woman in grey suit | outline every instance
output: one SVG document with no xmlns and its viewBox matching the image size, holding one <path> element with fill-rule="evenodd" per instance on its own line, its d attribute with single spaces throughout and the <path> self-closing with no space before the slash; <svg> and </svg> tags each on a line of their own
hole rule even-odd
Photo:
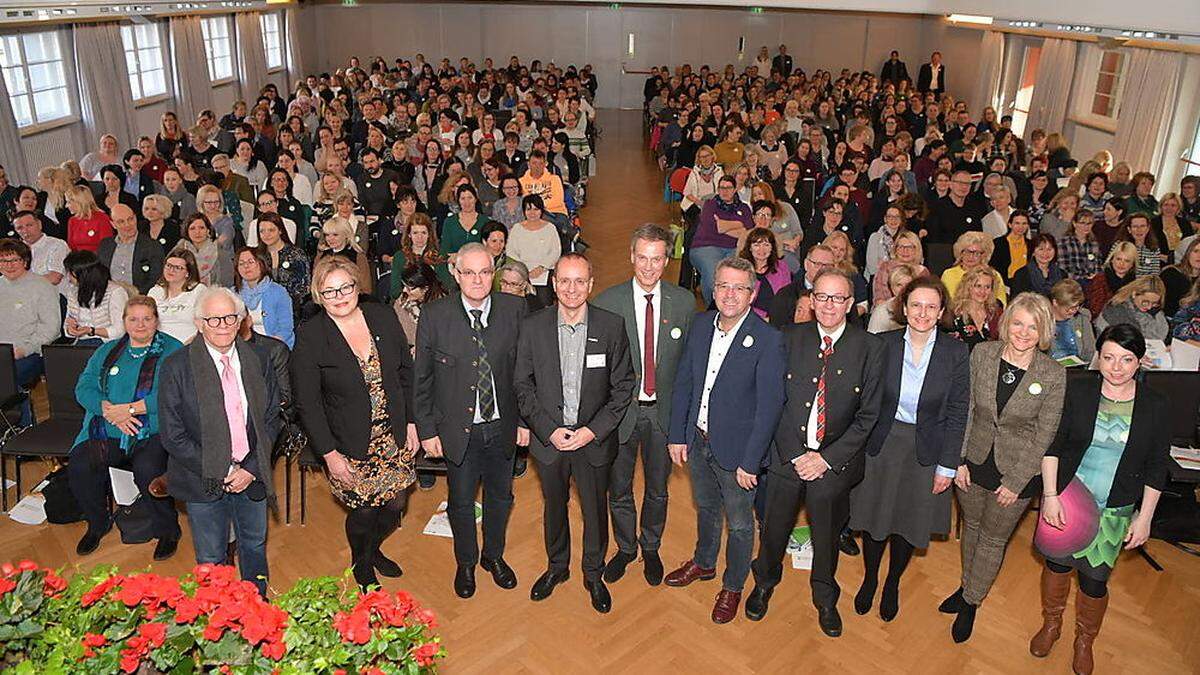
<svg viewBox="0 0 1200 675">
<path fill-rule="evenodd" d="M 1049 348 L 1056 332 L 1049 302 L 1045 297 L 1028 291 L 1015 297 L 1000 320 L 1000 341 L 980 344 L 972 353 L 970 409 L 960 465 L 955 480 L 964 526 L 962 537 L 962 586 L 939 606 L 940 612 L 957 614 L 951 633 L 956 643 L 970 638 L 977 609 L 1000 572 L 1006 545 L 1039 485 L 1033 478 L 1039 474 L 1042 459 L 1055 436 L 1063 408 L 1066 380 L 1065 369 L 1044 352 Z"/>
</svg>

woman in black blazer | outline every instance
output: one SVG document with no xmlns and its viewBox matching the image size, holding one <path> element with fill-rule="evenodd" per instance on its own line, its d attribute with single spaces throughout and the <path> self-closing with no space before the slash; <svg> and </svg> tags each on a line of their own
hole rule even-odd
<svg viewBox="0 0 1200 675">
<path fill-rule="evenodd" d="M 884 549 L 891 543 L 889 568 L 880 602 L 880 617 L 890 622 L 899 611 L 899 581 L 916 548 L 927 548 L 932 534 L 948 534 L 950 527 L 951 487 L 959 462 L 968 413 L 970 390 L 969 350 L 965 344 L 938 328 L 945 323 L 948 294 L 939 278 L 926 276 L 911 281 L 896 300 L 897 319 L 908 327 L 883 334 L 886 362 L 880 417 L 867 442 L 864 480 L 851 493 L 850 528 L 863 531 L 864 582 L 854 599 L 856 613 L 867 614 L 873 602 Z"/>
<path fill-rule="evenodd" d="M 1170 436 L 1169 403 L 1165 396 L 1134 379 L 1146 349 L 1142 334 L 1131 324 L 1116 324 L 1105 329 L 1098 339 L 1098 366 L 1102 377 L 1073 379 L 1069 384 L 1059 430 L 1042 463 L 1043 497 L 1035 544 L 1046 559 L 1041 578 L 1043 626 L 1031 640 L 1030 651 L 1036 657 L 1046 657 L 1060 635 L 1064 610 L 1070 590 L 1072 568 L 1078 573 L 1073 672 L 1090 675 L 1093 668 L 1092 646 L 1108 606 L 1107 581 L 1122 549 L 1131 550 L 1148 540 L 1157 503 L 1168 479 Z"/>
<path fill-rule="evenodd" d="M 397 526 L 407 499 L 407 490 L 415 479 L 415 454 L 419 444 L 414 423 L 409 421 L 414 367 L 409 346 L 394 311 L 384 304 L 359 303 L 358 265 L 341 256 L 326 256 L 315 266 L 311 286 L 313 301 L 323 309 L 298 328 L 291 364 L 295 405 L 314 452 L 325 461 L 333 493 L 349 510 L 345 524 L 355 579 L 364 588 L 378 583 L 375 571 L 393 578 L 403 574 L 399 565 L 381 554 L 380 544 Z"/>
</svg>

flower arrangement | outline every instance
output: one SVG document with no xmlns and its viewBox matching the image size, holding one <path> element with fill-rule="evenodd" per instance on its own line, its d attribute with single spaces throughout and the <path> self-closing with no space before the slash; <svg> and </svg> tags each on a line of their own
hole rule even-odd
<svg viewBox="0 0 1200 675">
<path fill-rule="evenodd" d="M 431 673 L 446 653 L 432 630 L 436 624 L 433 614 L 419 605 L 408 593 L 376 590 L 361 595 L 350 576 L 303 579 L 273 603 L 261 598 L 253 584 L 240 579 L 234 567 L 198 564 L 189 575 L 179 578 L 150 573 L 120 574 L 111 566 L 77 574 L 70 581 L 30 561 L 0 565 L 0 669 L 12 668 L 17 675 L 37 673 L 193 673 L 200 672 L 285 675 L 304 673 Z"/>
</svg>

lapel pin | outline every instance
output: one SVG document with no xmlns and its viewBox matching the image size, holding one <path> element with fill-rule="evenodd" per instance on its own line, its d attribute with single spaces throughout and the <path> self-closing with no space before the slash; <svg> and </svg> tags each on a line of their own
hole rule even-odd
<svg viewBox="0 0 1200 675">
<path fill-rule="evenodd" d="M 671 338 L 676 340 L 680 339 L 682 332 L 679 327 L 675 327 L 671 329 L 670 334 Z"/>
<path fill-rule="evenodd" d="M 752 335 L 746 335 L 742 343 L 745 348 L 749 348 L 753 346 L 754 340 Z"/>
<path fill-rule="evenodd" d="M 1039 395 L 1042 391 L 1042 387 L 1040 383 L 1034 381 L 1028 388 L 1029 393 L 1035 396 Z"/>
</svg>

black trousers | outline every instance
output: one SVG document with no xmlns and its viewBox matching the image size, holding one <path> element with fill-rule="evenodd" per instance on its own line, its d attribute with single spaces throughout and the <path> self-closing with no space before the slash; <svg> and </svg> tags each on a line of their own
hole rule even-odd
<svg viewBox="0 0 1200 675">
<path fill-rule="evenodd" d="M 498 421 L 473 425 L 464 457 L 460 465 L 447 460 L 448 504 L 447 514 L 453 535 L 455 558 L 458 565 L 474 566 L 478 561 L 480 553 L 476 532 L 474 507 L 476 493 L 481 483 L 483 487 L 483 557 L 494 560 L 503 556 L 505 550 L 507 525 L 514 501 L 512 492 L 514 459 L 500 437 L 502 427 Z"/>
<path fill-rule="evenodd" d="M 133 470 L 135 483 L 141 493 L 141 499 L 146 501 L 154 520 L 154 530 L 157 538 L 179 539 L 181 532 L 173 499 L 151 497 L 149 490 L 150 481 L 166 472 L 167 454 L 160 444 L 159 437 L 155 435 L 134 444 L 129 454 L 124 453 L 116 439 L 108 439 L 102 466 L 95 465 L 93 451 L 89 441 L 80 442 L 69 452 L 68 477 L 70 486 L 90 529 L 101 531 L 107 529 L 111 516 L 108 499 L 112 487 L 108 467 Z"/>
<path fill-rule="evenodd" d="M 667 485 L 672 466 L 666 446 L 666 436 L 659 426 L 657 405 L 639 406 L 635 403 L 638 417 L 633 434 L 627 442 L 620 445 L 619 451 L 610 471 L 609 488 L 609 508 L 611 512 L 613 535 L 619 550 L 624 553 L 636 555 L 639 543 L 643 551 L 655 552 L 659 549 L 667 515 L 668 496 Z M 643 462 L 644 484 L 640 525 L 642 533 L 638 537 L 638 516 L 633 490 L 633 483 L 639 448 Z"/>
<path fill-rule="evenodd" d="M 594 466 L 588 462 L 583 450 L 571 452 L 559 452 L 556 461 L 549 463 L 537 461 L 544 501 L 544 535 L 550 571 L 567 571 L 570 564 L 570 528 L 568 516 L 571 477 L 574 476 L 584 523 L 582 566 L 585 579 L 596 580 L 602 576 L 608 542 L 607 485 L 610 465 Z"/>
<path fill-rule="evenodd" d="M 789 536 L 795 526 L 801 503 L 807 507 L 813 547 L 813 564 L 810 580 L 814 604 L 819 607 L 834 607 L 841 592 L 835 578 L 839 555 L 838 538 L 849 517 L 849 495 L 851 487 L 861 479 L 861 471 L 846 469 L 841 475 L 829 470 L 819 479 L 812 481 L 803 481 L 796 477 L 773 472 L 768 483 L 765 521 L 760 540 L 759 554 L 751 566 L 757 585 L 769 589 L 780 583 Z"/>
</svg>

